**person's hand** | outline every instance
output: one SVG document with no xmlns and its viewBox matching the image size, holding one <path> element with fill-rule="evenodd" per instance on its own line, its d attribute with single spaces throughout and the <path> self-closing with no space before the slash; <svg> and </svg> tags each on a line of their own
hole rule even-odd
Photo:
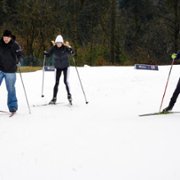
<svg viewBox="0 0 180 180">
<path fill-rule="evenodd" d="M 21 63 L 19 61 L 17 64 L 17 67 L 20 67 L 21 65 Z"/>
<path fill-rule="evenodd" d="M 176 59 L 177 55 L 176 53 L 173 53 L 171 56 L 172 59 Z"/>
<path fill-rule="evenodd" d="M 43 54 L 45 55 L 48 55 L 48 52 L 46 51 L 45 50 Z"/>
</svg>

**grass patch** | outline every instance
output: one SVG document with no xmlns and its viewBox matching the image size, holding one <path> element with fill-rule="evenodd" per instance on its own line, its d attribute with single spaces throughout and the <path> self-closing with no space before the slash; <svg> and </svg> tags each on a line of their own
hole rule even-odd
<svg viewBox="0 0 180 180">
<path fill-rule="evenodd" d="M 39 70 L 40 70 L 43 68 L 39 66 L 21 66 L 20 68 L 21 72 L 33 72 Z M 18 70 L 17 71 L 18 73 Z"/>
</svg>

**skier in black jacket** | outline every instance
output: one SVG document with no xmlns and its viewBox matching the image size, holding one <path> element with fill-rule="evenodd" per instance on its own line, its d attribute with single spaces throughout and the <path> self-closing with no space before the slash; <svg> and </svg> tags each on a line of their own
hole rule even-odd
<svg viewBox="0 0 180 180">
<path fill-rule="evenodd" d="M 60 35 L 58 35 L 55 40 L 55 42 L 54 46 L 47 51 L 44 52 L 44 54 L 48 57 L 52 56 L 54 61 L 54 65 L 56 69 L 56 79 L 53 91 L 53 97 L 49 104 L 54 104 L 56 103 L 58 90 L 59 82 L 61 74 L 63 71 L 64 78 L 64 82 L 66 89 L 67 93 L 67 97 L 70 103 L 72 103 L 72 97 L 71 95 L 69 86 L 68 81 L 68 76 L 69 62 L 68 57 L 69 59 L 69 55 L 73 55 L 74 53 L 72 49 L 69 45 L 64 44 L 64 41 L 62 36 Z"/>
<path fill-rule="evenodd" d="M 173 108 L 175 104 L 177 99 L 180 92 L 180 77 L 177 84 L 177 85 L 170 100 L 169 105 L 164 109 L 163 110 L 164 113 L 167 112 L 171 111 Z M 176 60 L 180 59 L 180 51 L 176 53 L 174 53 L 172 54 L 172 58 Z"/>
<path fill-rule="evenodd" d="M 18 108 L 15 85 L 16 79 L 16 75 L 17 65 L 20 61 L 22 57 L 22 52 L 20 47 L 17 43 L 12 37 L 12 35 L 11 31 L 7 30 L 5 30 L 1 39 L 0 40 L 0 86 L 4 78 L 5 79 L 6 87 L 8 93 L 7 104 L 10 112 L 16 112 Z"/>
</svg>

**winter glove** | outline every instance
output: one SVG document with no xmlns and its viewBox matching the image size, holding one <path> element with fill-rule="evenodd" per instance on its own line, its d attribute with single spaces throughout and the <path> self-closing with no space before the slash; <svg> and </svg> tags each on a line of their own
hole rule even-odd
<svg viewBox="0 0 180 180">
<path fill-rule="evenodd" d="M 172 59 L 176 59 L 177 55 L 176 53 L 173 53 L 171 56 Z"/>
<path fill-rule="evenodd" d="M 17 64 L 17 67 L 20 67 L 21 65 L 21 63 L 19 61 Z"/>
<path fill-rule="evenodd" d="M 46 51 L 45 50 L 43 54 L 46 56 L 48 55 L 48 52 Z"/>
<path fill-rule="evenodd" d="M 180 51 L 176 52 L 178 53 L 173 53 L 171 56 L 171 58 L 176 60 L 180 59 Z"/>
</svg>

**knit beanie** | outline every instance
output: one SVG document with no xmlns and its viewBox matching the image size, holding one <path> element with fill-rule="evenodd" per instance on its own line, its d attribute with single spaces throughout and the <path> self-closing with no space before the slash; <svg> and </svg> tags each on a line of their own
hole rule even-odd
<svg viewBox="0 0 180 180">
<path fill-rule="evenodd" d="M 3 36 L 9 37 L 13 36 L 12 35 L 11 31 L 7 30 L 6 30 L 3 32 Z"/>
<path fill-rule="evenodd" d="M 60 35 L 58 35 L 55 40 L 55 43 L 59 43 L 57 42 L 63 43 L 64 41 L 62 36 Z"/>
</svg>

